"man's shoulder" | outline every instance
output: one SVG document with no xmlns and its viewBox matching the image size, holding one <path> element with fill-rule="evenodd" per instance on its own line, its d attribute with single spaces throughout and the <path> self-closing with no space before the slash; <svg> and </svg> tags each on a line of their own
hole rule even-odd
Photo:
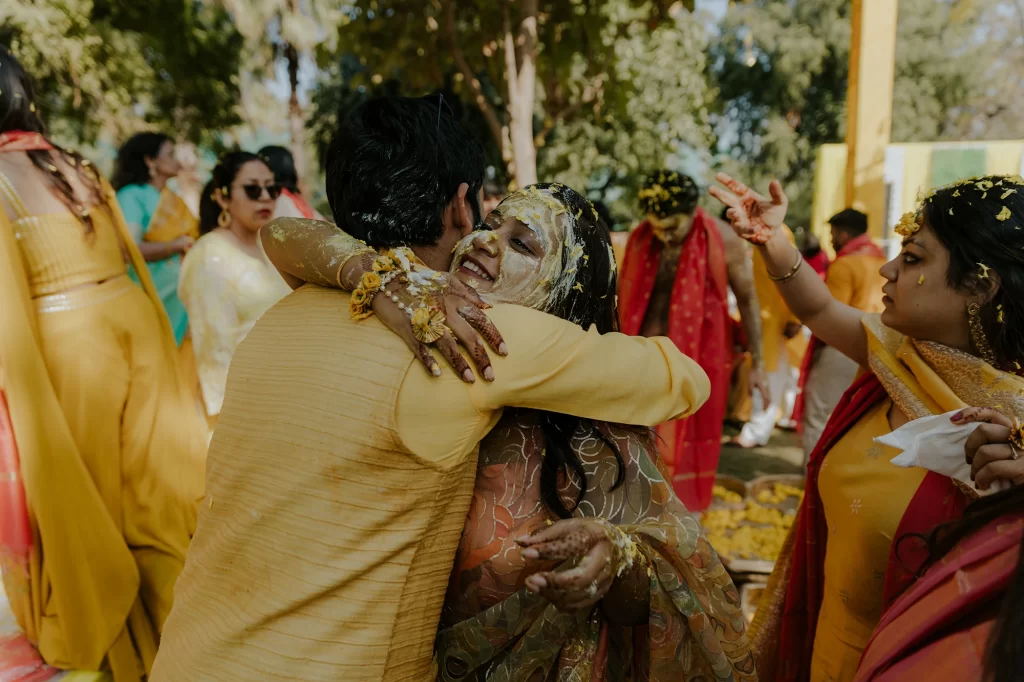
<svg viewBox="0 0 1024 682">
<path fill-rule="evenodd" d="M 347 292 L 307 284 L 290 293 L 268 310 L 253 327 L 247 336 L 247 341 L 251 338 L 259 340 L 287 337 L 289 344 L 298 344 L 310 348 L 322 347 L 336 353 L 357 347 L 377 348 L 380 352 L 411 354 L 400 337 L 390 331 L 375 317 L 353 321 L 349 311 L 349 296 Z"/>
</svg>

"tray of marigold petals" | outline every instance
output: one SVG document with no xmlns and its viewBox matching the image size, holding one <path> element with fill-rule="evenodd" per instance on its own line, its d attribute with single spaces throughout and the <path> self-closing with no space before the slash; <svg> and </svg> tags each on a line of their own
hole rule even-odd
<svg viewBox="0 0 1024 682">
<path fill-rule="evenodd" d="M 742 495 L 736 479 L 724 476 L 716 478 L 712 503 L 701 517 L 701 523 L 708 541 L 717 552 L 726 568 L 733 574 L 766 574 L 772 571 L 786 537 L 792 525 L 803 494 L 804 480 L 801 476 L 780 476 L 761 477 L 742 485 Z"/>
</svg>

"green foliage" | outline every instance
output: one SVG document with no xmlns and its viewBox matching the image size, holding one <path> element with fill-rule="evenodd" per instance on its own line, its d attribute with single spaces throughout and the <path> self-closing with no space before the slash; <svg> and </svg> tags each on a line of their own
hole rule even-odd
<svg viewBox="0 0 1024 682">
<path fill-rule="evenodd" d="M 561 0 L 539 3 L 536 105 L 533 124 L 540 179 L 563 181 L 611 204 L 617 215 L 635 214 L 635 193 L 646 170 L 665 164 L 667 156 L 682 147 L 705 149 L 710 136 L 705 105 L 708 95 L 704 77 L 706 37 L 703 27 L 688 13 L 670 9 L 673 3 L 630 0 Z M 508 180 L 499 138 L 481 111 L 490 109 L 500 126 L 507 126 L 507 74 L 503 38 L 506 28 L 517 31 L 517 3 L 496 3 L 485 0 L 460 0 L 454 8 L 454 34 L 442 2 L 428 4 L 415 0 L 357 0 L 349 10 L 348 21 L 339 29 L 338 42 L 351 57 L 348 69 L 334 67 L 314 100 L 314 121 L 331 117 L 337 105 L 352 106 L 374 89 L 390 81 L 401 94 L 417 95 L 439 90 L 451 92 L 462 101 L 465 118 L 487 144 L 489 158 L 501 180 Z M 459 68 L 451 36 L 455 35 L 461 56 L 479 82 L 483 97 L 482 106 Z M 323 124 L 314 123 L 315 136 L 323 143 Z M 502 7 L 512 8 L 507 23 Z"/>
<path fill-rule="evenodd" d="M 0 40 L 8 44 L 36 80 L 43 113 L 59 135 L 82 142 L 92 142 L 104 131 L 120 136 L 139 127 L 140 120 L 197 142 L 204 139 L 207 132 L 235 125 L 239 120 L 234 104 L 239 97 L 238 76 L 241 39 L 225 12 L 195 0 L 149 0 L 144 3 L 129 3 L 110 0 L 69 0 L 53 1 L 9 0 L 0 7 Z"/>
<path fill-rule="evenodd" d="M 770 176 L 784 180 L 791 200 L 791 220 L 795 226 L 806 225 L 810 220 L 816 148 L 823 143 L 843 142 L 845 131 L 845 112 L 850 36 L 849 0 L 754 0 L 731 7 L 722 25 L 722 36 L 708 49 L 714 84 L 719 93 L 713 116 L 720 166 L 764 187 Z M 892 133 L 894 142 L 951 140 L 1024 136 L 1020 117 L 1011 115 L 1012 102 L 1024 103 L 1022 15 L 1009 0 L 900 0 Z"/>
</svg>

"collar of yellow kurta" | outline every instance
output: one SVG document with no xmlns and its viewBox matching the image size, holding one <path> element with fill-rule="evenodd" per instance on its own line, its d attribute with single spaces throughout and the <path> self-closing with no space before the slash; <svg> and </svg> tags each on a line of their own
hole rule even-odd
<svg viewBox="0 0 1024 682">
<path fill-rule="evenodd" d="M 1018 419 L 1024 419 L 1024 379 L 1010 373 L 998 370 L 975 356 L 937 343 L 911 339 L 883 325 L 878 314 L 865 316 L 864 325 L 867 332 L 870 366 L 895 404 L 911 419 L 943 413 L 968 407 L 990 407 Z"/>
</svg>

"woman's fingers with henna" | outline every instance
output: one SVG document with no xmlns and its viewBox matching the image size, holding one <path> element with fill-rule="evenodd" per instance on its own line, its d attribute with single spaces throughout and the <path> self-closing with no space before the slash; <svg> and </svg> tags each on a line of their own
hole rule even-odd
<svg viewBox="0 0 1024 682">
<path fill-rule="evenodd" d="M 479 374 L 489 381 L 494 381 L 494 371 L 484 343 L 474 328 L 459 314 L 455 313 L 447 315 L 447 323 L 456 339 L 467 351 L 477 368 Z"/>
<path fill-rule="evenodd" d="M 458 311 L 459 315 L 467 321 L 486 341 L 488 345 L 502 356 L 507 356 L 508 352 L 506 346 L 500 333 L 483 311 L 472 306 L 461 306 Z"/>
<path fill-rule="evenodd" d="M 479 309 L 488 309 L 493 306 L 484 301 L 476 290 L 455 277 L 450 277 L 449 286 L 452 293 Z"/>
<path fill-rule="evenodd" d="M 1002 426 L 1008 429 L 1013 427 L 1013 419 L 1007 416 L 998 410 L 992 408 L 982 407 L 968 407 L 954 415 L 950 418 L 953 423 L 960 424 L 966 424 L 980 422 Z"/>
<path fill-rule="evenodd" d="M 451 333 L 447 332 L 436 341 L 436 345 L 441 353 L 456 372 L 462 379 L 465 383 L 475 383 L 475 376 L 468 363 L 459 351 L 458 345 Z"/>
<path fill-rule="evenodd" d="M 420 362 L 432 376 L 437 377 L 441 376 L 441 369 L 439 365 L 427 345 L 415 339 L 410 329 L 408 336 L 404 334 L 402 336 L 405 341 L 409 345 Z"/>
<path fill-rule="evenodd" d="M 743 195 L 752 190 L 740 181 L 725 173 L 720 172 L 715 174 L 715 179 L 738 197 Z"/>
</svg>

